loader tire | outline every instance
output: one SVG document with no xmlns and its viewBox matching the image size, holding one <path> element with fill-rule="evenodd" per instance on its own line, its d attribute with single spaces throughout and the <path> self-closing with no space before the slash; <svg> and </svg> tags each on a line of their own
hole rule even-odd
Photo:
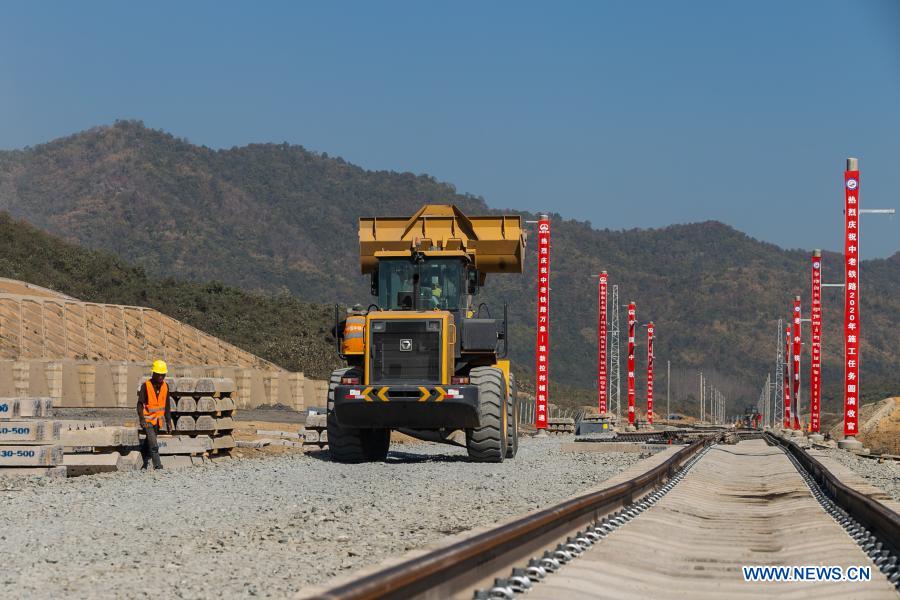
<svg viewBox="0 0 900 600">
<path fill-rule="evenodd" d="M 502 462 L 507 452 L 507 433 L 505 424 L 507 413 L 507 400 L 506 387 L 502 371 L 495 367 L 478 367 L 471 370 L 469 380 L 479 388 L 480 427 L 466 429 L 466 442 L 469 459 L 476 462 Z"/>
<path fill-rule="evenodd" d="M 327 432 L 328 446 L 331 459 L 337 462 L 352 463 L 382 461 L 387 457 L 390 441 L 390 429 L 364 429 L 343 427 L 338 423 L 334 410 L 334 388 L 339 385 L 342 377 L 358 375 L 358 370 L 351 367 L 338 369 L 332 373 L 329 385 L 327 412 Z"/>
<path fill-rule="evenodd" d="M 507 414 L 507 443 L 506 458 L 510 459 L 515 457 L 517 453 L 518 447 L 520 409 L 517 397 L 517 386 L 514 374 L 510 373 L 509 378 L 509 394 Z"/>
</svg>

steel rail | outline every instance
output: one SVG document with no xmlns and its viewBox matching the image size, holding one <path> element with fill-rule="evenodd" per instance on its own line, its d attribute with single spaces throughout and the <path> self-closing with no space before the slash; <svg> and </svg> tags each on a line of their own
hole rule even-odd
<svg viewBox="0 0 900 600">
<path fill-rule="evenodd" d="M 841 481 L 817 460 L 798 445 L 766 431 L 765 437 L 768 441 L 781 447 L 795 457 L 802 466 L 831 497 L 834 502 L 875 536 L 896 556 L 900 553 L 900 516 L 879 502 L 849 487 Z"/>
<path fill-rule="evenodd" d="M 723 428 L 719 428 L 711 429 L 674 429 L 654 431 L 619 432 L 613 437 L 601 437 L 605 434 L 594 434 L 590 433 L 580 434 L 576 434 L 575 442 L 644 442 L 652 440 L 673 441 L 679 441 L 687 438 L 715 434 L 726 430 Z"/>
<path fill-rule="evenodd" d="M 478 569 L 486 563 L 511 551 L 535 538 L 563 527 L 579 518 L 617 503 L 630 504 L 633 500 L 654 488 L 672 476 L 682 464 L 703 448 L 720 438 L 721 434 L 701 439 L 680 450 L 664 462 L 633 479 L 608 488 L 577 497 L 426 554 L 337 586 L 312 597 L 318 600 L 366 600 L 400 598 L 408 598 L 423 594 L 443 583 L 450 582 Z"/>
<path fill-rule="evenodd" d="M 858 453 L 860 454 L 855 454 L 857 457 L 871 460 L 886 461 L 893 461 L 895 462 L 900 461 L 900 455 L 874 453 L 866 454 Z"/>
</svg>

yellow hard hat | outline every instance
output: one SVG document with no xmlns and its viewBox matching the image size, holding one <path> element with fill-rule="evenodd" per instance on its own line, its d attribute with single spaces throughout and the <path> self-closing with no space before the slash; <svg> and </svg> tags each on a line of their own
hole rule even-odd
<svg viewBox="0 0 900 600">
<path fill-rule="evenodd" d="M 152 370 L 151 368 L 152 373 L 159 374 L 167 374 L 167 366 L 165 362 L 161 360 L 155 360 L 152 364 Z"/>
</svg>

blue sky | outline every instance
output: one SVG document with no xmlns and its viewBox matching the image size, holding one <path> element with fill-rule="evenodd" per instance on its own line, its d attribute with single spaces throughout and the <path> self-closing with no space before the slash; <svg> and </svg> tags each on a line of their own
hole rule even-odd
<svg viewBox="0 0 900 600">
<path fill-rule="evenodd" d="M 718 219 L 757 237 L 787 247 L 839 249 L 841 223 L 841 173 L 845 156 L 861 157 L 863 203 L 869 207 L 900 207 L 900 1 L 748 2 L 253 2 L 90 3 L 10 2 L 0 3 L 0 148 L 24 147 L 120 118 L 133 118 L 210 147 L 286 141 L 342 157 L 367 168 L 427 173 L 485 198 L 491 206 L 553 211 L 614 229 Z M 900 250 L 900 219 L 871 216 L 863 224 L 863 256 L 880 258 Z"/>
</svg>

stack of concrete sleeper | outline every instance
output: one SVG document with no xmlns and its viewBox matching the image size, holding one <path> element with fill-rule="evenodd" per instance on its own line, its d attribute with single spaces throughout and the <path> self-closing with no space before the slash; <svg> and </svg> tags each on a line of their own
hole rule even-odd
<svg viewBox="0 0 900 600">
<path fill-rule="evenodd" d="M 573 418 L 558 417 L 548 419 L 547 433 L 553 435 L 558 435 L 575 434 L 575 422 Z"/>
<path fill-rule="evenodd" d="M 40 418 L 52 413 L 52 403 L 40 398 L 0 398 L 0 476 L 23 475 L 41 475 L 66 477 L 66 468 L 63 464 L 63 447 L 59 442 L 60 429 L 58 423 Z"/>
<path fill-rule="evenodd" d="M 302 432 L 303 436 L 303 444 L 309 446 L 315 446 L 319 448 L 323 448 L 328 445 L 327 428 L 327 415 L 324 409 L 314 408 L 309 409 Z"/>
<path fill-rule="evenodd" d="M 21 397 L 17 398 L 0 398 L 0 475 L 15 475 L 75 476 L 110 471 L 139 469 L 143 461 L 137 449 L 138 443 L 137 429 L 124 427 L 106 427 L 99 421 L 53 419 L 52 399 L 48 398 Z"/>
<path fill-rule="evenodd" d="M 60 422 L 60 442 L 64 447 L 64 463 L 69 477 L 113 471 L 124 471 L 137 470 L 142 467 L 143 461 L 140 450 L 140 442 L 137 428 L 121 426 L 104 426 L 102 421 L 64 420 Z"/>
<path fill-rule="evenodd" d="M 233 434 L 235 405 L 233 380 L 226 378 L 201 378 L 179 377 L 168 380 L 170 409 L 175 427 L 175 436 L 159 435 L 160 454 L 165 467 L 167 462 L 180 465 L 189 463 L 183 458 L 165 458 L 178 456 L 187 457 L 191 464 L 201 463 L 209 455 L 228 455 L 235 446 Z"/>
</svg>

